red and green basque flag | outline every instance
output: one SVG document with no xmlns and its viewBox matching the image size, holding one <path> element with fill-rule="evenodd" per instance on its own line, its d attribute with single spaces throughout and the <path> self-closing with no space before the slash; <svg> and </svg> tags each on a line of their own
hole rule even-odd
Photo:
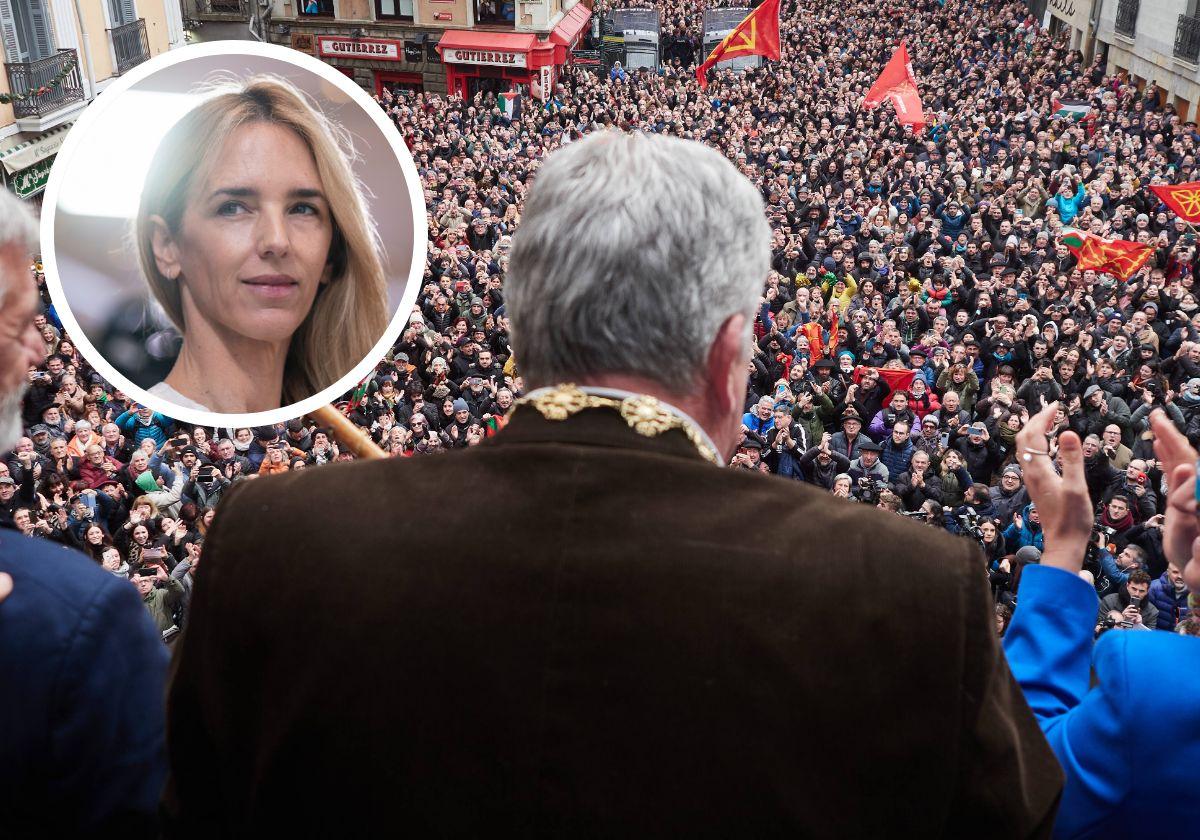
<svg viewBox="0 0 1200 840">
<path fill-rule="evenodd" d="M 1078 266 L 1082 270 L 1092 269 L 1113 275 L 1124 281 L 1141 269 L 1153 253 L 1154 246 L 1123 240 L 1105 240 L 1088 232 L 1073 228 L 1065 228 L 1059 239 L 1076 258 Z"/>
<path fill-rule="evenodd" d="M 351 412 L 355 410 L 365 401 L 368 389 L 369 382 L 371 377 L 367 376 L 356 388 L 353 392 L 347 408 L 347 412 Z"/>
</svg>

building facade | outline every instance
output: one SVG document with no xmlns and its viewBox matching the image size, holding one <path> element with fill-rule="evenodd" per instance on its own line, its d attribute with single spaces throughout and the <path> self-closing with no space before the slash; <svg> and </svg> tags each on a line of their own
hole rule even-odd
<svg viewBox="0 0 1200 840">
<path fill-rule="evenodd" d="M 1070 35 L 1070 48 L 1081 51 L 1084 55 L 1086 61 L 1090 61 L 1093 53 L 1094 24 L 1092 17 L 1094 7 L 1093 0 L 1045 0 L 1043 24 L 1049 31 L 1055 34 L 1066 32 Z"/>
<path fill-rule="evenodd" d="M 183 0 L 185 19 L 199 41 L 219 37 L 254 37 L 260 31 L 266 40 L 317 56 L 373 93 L 398 87 L 471 97 L 480 92 L 502 92 L 519 88 L 535 96 L 546 96 L 589 25 L 591 0 Z"/>
<path fill-rule="evenodd" d="M 1184 121 L 1196 121 L 1200 104 L 1200 12 L 1198 0 L 1095 0 L 1101 5 L 1096 26 L 1096 49 L 1104 53 L 1109 73 L 1125 72 L 1140 91 L 1152 82 L 1158 87 L 1161 105 L 1172 105 Z"/>
<path fill-rule="evenodd" d="M 3 40 L 4 73 L 0 75 L 0 178 L 4 186 L 24 198 L 40 201 L 51 166 L 67 130 L 85 106 L 118 77 L 153 56 L 184 44 L 184 28 L 179 0 L 0 0 L 0 30 Z"/>
</svg>

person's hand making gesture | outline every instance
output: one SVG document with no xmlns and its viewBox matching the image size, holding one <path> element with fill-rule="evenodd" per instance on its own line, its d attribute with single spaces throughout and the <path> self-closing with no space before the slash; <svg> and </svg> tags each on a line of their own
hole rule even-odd
<svg viewBox="0 0 1200 840">
<path fill-rule="evenodd" d="M 1032 417 L 1016 437 L 1017 447 L 1022 463 L 1022 473 L 1029 496 L 1036 506 L 1044 534 L 1044 551 L 1040 563 L 1076 574 L 1081 570 L 1089 538 L 1093 529 L 1093 515 L 1085 477 L 1081 442 L 1077 434 L 1071 431 L 1063 432 L 1058 439 L 1058 461 L 1061 467 L 1061 475 L 1055 468 L 1055 463 L 1050 454 L 1049 437 L 1059 403 L 1052 402 Z"/>
<path fill-rule="evenodd" d="M 1169 562 L 1184 572 L 1184 580 L 1192 593 L 1200 592 L 1200 523 L 1197 519 L 1197 507 L 1195 489 L 1197 452 L 1162 410 L 1158 409 L 1151 414 L 1150 423 L 1155 436 L 1154 451 L 1168 480 L 1167 508 L 1163 528 L 1163 550 Z"/>
</svg>

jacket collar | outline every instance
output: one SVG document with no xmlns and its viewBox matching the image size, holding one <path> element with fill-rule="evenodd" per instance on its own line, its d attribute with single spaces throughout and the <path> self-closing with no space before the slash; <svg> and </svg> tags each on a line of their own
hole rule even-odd
<svg viewBox="0 0 1200 840">
<path fill-rule="evenodd" d="M 497 435 L 484 442 L 484 446 L 502 446 L 514 444 L 545 443 L 606 447 L 647 452 L 708 462 L 701 450 L 681 429 L 671 429 L 655 435 L 641 434 L 614 408 L 584 408 L 557 419 L 549 419 L 530 402 L 522 402 L 514 407 L 507 422 Z M 660 402 L 662 408 L 685 420 L 687 415 Z M 709 436 L 697 427 L 701 440 L 711 447 Z M 600 397 L 600 389 L 588 388 L 587 392 Z"/>
</svg>

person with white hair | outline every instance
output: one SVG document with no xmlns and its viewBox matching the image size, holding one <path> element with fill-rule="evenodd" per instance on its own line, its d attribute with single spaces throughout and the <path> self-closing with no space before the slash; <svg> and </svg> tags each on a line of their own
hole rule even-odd
<svg viewBox="0 0 1200 840">
<path fill-rule="evenodd" d="M 119 835 L 125 837 L 154 836 L 157 805 L 165 772 L 163 749 L 163 694 L 168 656 L 135 588 L 80 553 L 48 541 L 0 527 L 0 831 L 5 836 Z M 39 300 L 28 264 L 38 245 L 36 221 L 26 206 L 7 191 L 0 189 L 0 451 L 15 445 L 22 434 L 21 407 L 30 369 L 41 362 L 43 350 L 33 320 Z"/>
<path fill-rule="evenodd" d="M 753 322 L 769 271 L 770 237 L 761 197 L 750 182 L 712 148 L 667 136 L 598 132 L 551 154 L 540 169 L 513 244 L 505 294 L 517 366 L 529 388 L 495 436 L 436 458 L 401 458 L 290 473 L 232 487 L 205 541 L 205 576 L 198 578 L 169 696 L 168 834 L 185 837 L 295 830 L 357 836 L 396 819 L 413 832 L 472 837 L 505 826 L 527 835 L 681 836 L 741 834 L 749 826 L 816 835 L 1044 837 L 1053 816 L 1062 777 L 1000 653 L 979 548 L 878 510 L 849 505 L 810 485 L 724 467 L 741 442 Z M 453 500 L 434 515 L 413 500 L 418 492 Z M 471 549 L 446 550 L 453 534 L 470 534 Z M 755 526 L 766 510 L 772 527 Z"/>
</svg>

